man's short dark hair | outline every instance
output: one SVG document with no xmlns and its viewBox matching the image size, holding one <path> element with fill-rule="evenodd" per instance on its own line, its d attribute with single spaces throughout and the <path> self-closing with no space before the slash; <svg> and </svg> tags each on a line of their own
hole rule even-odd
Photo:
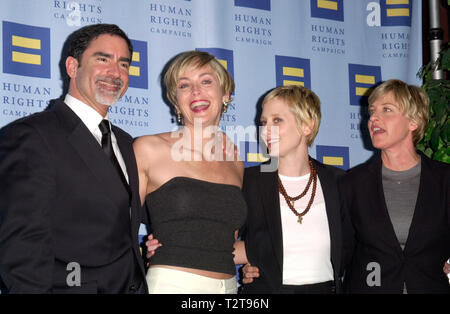
<svg viewBox="0 0 450 314">
<path fill-rule="evenodd" d="M 83 27 L 72 33 L 68 50 L 68 55 L 77 59 L 81 66 L 81 57 L 84 52 L 92 41 L 101 35 L 106 34 L 114 36 L 118 36 L 124 39 L 127 43 L 130 54 L 130 58 L 131 60 L 133 49 L 132 44 L 130 40 L 123 30 L 120 29 L 117 25 L 113 24 L 94 24 Z"/>
</svg>

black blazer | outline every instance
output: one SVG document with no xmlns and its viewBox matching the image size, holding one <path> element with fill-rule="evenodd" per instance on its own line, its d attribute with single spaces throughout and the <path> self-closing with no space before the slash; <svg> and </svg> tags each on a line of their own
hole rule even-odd
<svg viewBox="0 0 450 314">
<path fill-rule="evenodd" d="M 415 209 L 404 251 L 400 247 L 387 210 L 383 191 L 381 170 L 382 164 L 380 156 L 376 156 L 367 162 L 354 168 L 342 179 L 341 190 L 345 213 L 349 216 L 351 223 L 350 233 L 346 235 L 346 259 L 349 263 L 344 280 L 345 290 L 350 293 L 402 293 L 405 280 L 408 293 L 450 293 L 450 287 L 448 280 L 443 271 L 444 262 L 450 257 L 450 185 L 450 165 L 432 160 L 421 154 L 421 170 L 419 191 Z M 375 270 L 380 270 L 379 286 L 375 285 L 377 281 Z M 367 267 L 370 262 L 377 262 L 379 267 Z M 370 274 L 369 282 L 371 286 L 367 285 L 367 278 Z"/>
<path fill-rule="evenodd" d="M 78 116 L 61 100 L 57 100 L 50 109 L 16 121 L 2 129 L 0 139 L 0 275 L 9 293 L 133 293 L 141 282 L 146 290 L 144 268 L 138 245 L 138 230 L 141 220 L 141 208 L 139 200 L 137 168 L 130 135 L 116 127 L 112 127 L 127 168 L 132 196 L 130 205 L 129 196 L 112 164 L 96 140 Z M 70 262 L 76 262 L 80 267 L 81 286 L 68 286 L 66 281 L 68 274 L 72 284 L 76 278 L 73 267 L 66 268 Z"/>
<path fill-rule="evenodd" d="M 247 257 L 250 263 L 259 268 L 260 276 L 251 283 L 242 285 L 242 293 L 281 293 L 282 281 L 283 252 L 282 231 L 279 194 L 277 177 L 279 172 L 260 172 L 260 166 L 245 168 L 243 190 L 248 206 L 247 222 L 242 233 L 245 243 Z M 343 170 L 320 163 L 312 158 L 318 173 L 318 177 L 323 190 L 330 232 L 331 244 L 331 262 L 333 266 L 336 292 L 340 292 L 341 288 L 340 275 L 341 270 L 342 242 L 340 207 L 340 202 L 337 185 L 338 177 L 344 174 Z"/>
</svg>

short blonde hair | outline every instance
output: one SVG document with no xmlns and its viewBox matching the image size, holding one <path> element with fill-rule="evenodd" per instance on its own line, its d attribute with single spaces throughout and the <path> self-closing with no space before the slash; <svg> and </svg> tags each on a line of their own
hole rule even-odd
<svg viewBox="0 0 450 314">
<path fill-rule="evenodd" d="M 319 130 L 321 115 L 321 108 L 320 110 L 321 103 L 319 97 L 312 91 L 300 85 L 290 85 L 288 86 L 283 86 L 275 88 L 265 96 L 263 101 L 262 106 L 268 101 L 276 98 L 285 102 L 289 106 L 295 117 L 299 128 L 299 130 L 303 123 L 313 128 L 311 132 L 307 137 L 307 145 L 311 147 Z"/>
<path fill-rule="evenodd" d="M 164 83 L 167 88 L 166 94 L 169 100 L 173 105 L 177 105 L 176 93 L 178 80 L 181 74 L 185 72 L 189 68 L 193 67 L 195 70 L 209 64 L 217 76 L 221 87 L 224 94 L 232 96 L 231 95 L 234 91 L 235 85 L 233 79 L 229 73 L 215 57 L 207 52 L 199 51 L 188 51 L 180 54 L 173 59 L 169 66 L 167 71 L 164 76 Z"/>
<path fill-rule="evenodd" d="M 391 92 L 394 99 L 398 104 L 399 108 L 406 118 L 412 121 L 417 125 L 417 129 L 413 131 L 413 141 L 414 147 L 423 138 L 429 119 L 429 99 L 425 91 L 421 88 L 413 85 L 409 85 L 401 80 L 395 79 L 386 81 L 375 88 L 368 98 L 369 105 L 375 102 L 375 101 Z"/>
</svg>

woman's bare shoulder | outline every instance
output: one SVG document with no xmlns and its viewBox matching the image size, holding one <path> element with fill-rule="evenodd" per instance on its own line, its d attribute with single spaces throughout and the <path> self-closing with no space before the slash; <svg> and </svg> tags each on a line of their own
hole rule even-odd
<svg viewBox="0 0 450 314">
<path fill-rule="evenodd" d="M 145 150 L 150 149 L 157 148 L 161 146 L 168 145 L 169 143 L 170 136 L 171 132 L 167 132 L 165 133 L 161 133 L 149 135 L 139 136 L 141 137 L 136 138 L 133 145 L 135 149 L 141 149 Z"/>
<path fill-rule="evenodd" d="M 160 134 L 148 135 L 142 136 L 135 139 L 133 146 L 136 158 L 140 162 L 151 163 L 160 161 L 167 157 L 170 152 L 171 147 L 170 138 L 170 133 L 158 133 Z"/>
</svg>

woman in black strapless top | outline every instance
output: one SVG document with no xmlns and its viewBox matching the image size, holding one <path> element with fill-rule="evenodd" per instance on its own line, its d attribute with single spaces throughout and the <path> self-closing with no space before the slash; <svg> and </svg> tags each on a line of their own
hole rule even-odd
<svg viewBox="0 0 450 314">
<path fill-rule="evenodd" d="M 146 206 L 149 213 L 152 232 L 162 245 L 155 256 L 151 260 L 151 266 L 147 274 L 147 281 L 150 293 L 236 293 L 237 287 L 235 272 L 234 259 L 239 258 L 245 261 L 245 257 L 233 256 L 233 245 L 239 228 L 244 224 L 246 217 L 246 205 L 241 192 L 244 167 L 242 161 L 238 160 L 234 146 L 218 128 L 221 117 L 231 100 L 230 96 L 234 90 L 234 83 L 232 77 L 216 58 L 208 53 L 199 51 L 188 51 L 179 55 L 172 60 L 164 77 L 168 98 L 174 106 L 180 128 L 173 132 L 144 136 L 137 139 L 134 144 L 139 176 L 141 203 Z M 227 156 L 223 153 L 232 151 Z"/>
</svg>

